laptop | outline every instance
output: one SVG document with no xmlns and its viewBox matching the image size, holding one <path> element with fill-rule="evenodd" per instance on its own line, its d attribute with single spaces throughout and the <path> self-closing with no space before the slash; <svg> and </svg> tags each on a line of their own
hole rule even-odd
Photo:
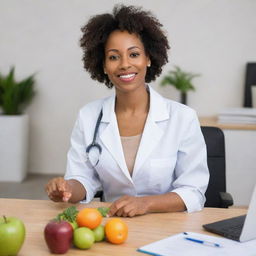
<svg viewBox="0 0 256 256">
<path fill-rule="evenodd" d="M 256 239 L 256 187 L 255 185 L 254 189 L 247 214 L 245 215 L 240 216 L 219 221 L 216 222 L 203 225 L 204 229 L 210 232 L 212 232 L 218 234 L 227 238 L 241 242 L 244 242 L 249 240 Z"/>
</svg>

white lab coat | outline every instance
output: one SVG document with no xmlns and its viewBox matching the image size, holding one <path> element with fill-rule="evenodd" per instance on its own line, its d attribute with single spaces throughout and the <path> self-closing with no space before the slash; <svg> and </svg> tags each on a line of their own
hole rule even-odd
<svg viewBox="0 0 256 256">
<path fill-rule="evenodd" d="M 75 179 L 84 185 L 87 192 L 86 198 L 83 202 L 90 202 L 93 198 L 96 191 L 102 188 L 104 192 L 105 201 L 114 201 L 123 195 L 140 196 L 162 194 L 172 191 L 177 193 L 183 200 L 189 212 L 197 211 L 202 209 L 205 202 L 205 198 L 204 194 L 207 188 L 209 177 L 209 173 L 207 163 L 206 146 L 195 111 L 186 106 L 162 97 L 150 87 L 150 108 L 138 150 L 132 175 L 132 178 L 126 165 L 121 143 L 116 116 L 114 111 L 115 99 L 115 95 L 110 97 L 92 102 L 83 107 L 80 111 L 71 136 L 71 147 L 68 153 L 67 169 L 65 179 Z M 102 146 L 102 153 L 97 166 L 93 168 L 89 161 L 85 162 L 86 158 L 86 148 L 92 141 L 97 119 L 101 109 L 103 109 L 103 116 L 100 124 L 97 142 Z M 96 156 L 93 151 L 90 159 L 97 161 Z"/>
</svg>

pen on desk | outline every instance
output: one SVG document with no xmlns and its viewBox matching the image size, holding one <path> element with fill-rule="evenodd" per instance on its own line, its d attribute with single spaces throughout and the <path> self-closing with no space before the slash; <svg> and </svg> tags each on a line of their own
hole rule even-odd
<svg viewBox="0 0 256 256">
<path fill-rule="evenodd" d="M 221 245 L 217 243 L 206 241 L 193 238 L 189 237 L 185 237 L 183 238 L 189 241 L 205 245 L 219 248 L 221 247 Z"/>
</svg>

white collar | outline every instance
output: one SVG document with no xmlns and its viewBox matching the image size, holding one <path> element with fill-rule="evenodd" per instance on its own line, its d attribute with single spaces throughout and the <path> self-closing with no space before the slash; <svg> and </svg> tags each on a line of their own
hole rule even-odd
<svg viewBox="0 0 256 256">
<path fill-rule="evenodd" d="M 148 86 L 150 95 L 150 103 L 149 114 L 151 117 L 155 122 L 164 120 L 169 119 L 169 112 L 167 106 L 166 100 L 150 86 Z M 115 102 L 116 94 L 113 94 L 113 95 L 105 99 L 103 103 L 103 116 L 101 121 L 104 122 L 108 123 L 109 122 L 115 118 Z"/>
</svg>

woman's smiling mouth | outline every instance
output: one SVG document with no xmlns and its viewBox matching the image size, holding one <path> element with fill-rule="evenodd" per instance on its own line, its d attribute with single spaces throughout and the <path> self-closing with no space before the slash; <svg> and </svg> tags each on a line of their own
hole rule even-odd
<svg viewBox="0 0 256 256">
<path fill-rule="evenodd" d="M 130 73 L 128 74 L 122 74 L 118 75 L 119 79 L 124 82 L 129 82 L 133 80 L 137 74 L 138 73 Z"/>
</svg>

